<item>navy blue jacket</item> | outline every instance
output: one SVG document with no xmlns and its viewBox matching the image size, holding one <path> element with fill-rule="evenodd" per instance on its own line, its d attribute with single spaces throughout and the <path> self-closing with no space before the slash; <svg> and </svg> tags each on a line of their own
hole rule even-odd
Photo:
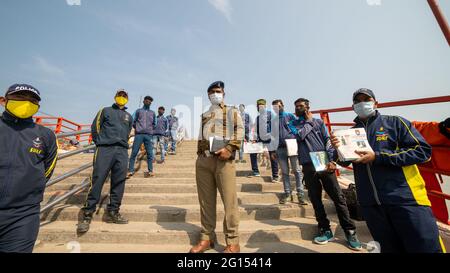
<svg viewBox="0 0 450 273">
<path fill-rule="evenodd" d="M 286 139 L 294 139 L 297 137 L 296 136 L 292 131 L 290 127 L 290 124 L 296 120 L 297 118 L 294 114 L 285 112 L 282 112 L 278 114 L 279 120 L 279 147 L 286 147 Z"/>
<path fill-rule="evenodd" d="M 419 132 L 413 127 L 409 121 L 401 117 L 381 115 L 377 110 L 376 115 L 370 118 L 367 123 L 363 123 L 359 118 L 354 119 L 356 124 L 353 128 L 365 128 L 369 142 L 376 155 L 376 160 L 370 164 L 353 164 L 354 173 L 357 189 L 358 199 L 361 205 L 365 206 L 372 205 L 417 205 L 430 206 L 430 202 L 428 198 L 424 180 L 420 174 L 416 164 L 423 163 L 430 160 L 432 150 L 430 145 L 426 142 Z M 348 163 L 341 165 L 348 165 Z"/>
<path fill-rule="evenodd" d="M 143 108 L 137 110 L 134 115 L 133 123 L 133 127 L 135 130 L 135 134 L 144 134 L 153 135 L 155 130 L 156 124 L 156 116 L 155 112 L 144 106 Z"/>
<path fill-rule="evenodd" d="M 121 146 L 129 149 L 128 141 L 130 133 L 132 128 L 133 120 L 132 116 L 126 111 L 127 108 L 120 109 L 115 103 L 110 107 L 106 107 L 99 111 L 91 126 L 91 130 L 94 143 L 98 146 Z"/>
<path fill-rule="evenodd" d="M 52 175 L 56 165 L 58 148 L 55 134 L 49 129 L 34 123 L 32 118 L 26 119 L 18 119 L 11 115 L 5 111 L 0 119 L 0 209 L 16 208 L 31 205 L 39 205 L 42 201 L 46 183 Z"/>
<path fill-rule="evenodd" d="M 325 126 L 324 122 L 320 119 L 313 118 L 312 120 L 306 120 L 302 117 L 290 122 L 289 127 L 297 139 L 299 160 L 301 164 L 305 164 L 312 163 L 309 153 L 314 152 L 326 151 L 330 160 L 332 160 L 334 156 L 335 152 L 334 148 L 331 146 L 330 137 L 328 131 Z"/>
<path fill-rule="evenodd" d="M 266 133 L 263 129 L 265 128 L 260 128 L 260 120 L 261 114 L 257 116 L 256 121 L 256 125 L 257 141 L 265 144 L 269 144 L 270 143 L 272 139 L 271 134 L 272 129 L 271 131 L 272 114 L 271 112 L 266 110 L 266 121 Z"/>
<path fill-rule="evenodd" d="M 157 116 L 157 121 L 156 125 L 155 132 L 154 134 L 160 136 L 168 136 L 169 134 L 169 122 L 166 117 L 165 118 L 162 114 L 161 116 Z"/>
</svg>

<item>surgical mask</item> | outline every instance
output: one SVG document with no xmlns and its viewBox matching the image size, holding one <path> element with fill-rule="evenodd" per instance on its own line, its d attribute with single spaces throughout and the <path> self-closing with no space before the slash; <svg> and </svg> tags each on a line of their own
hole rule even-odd
<svg viewBox="0 0 450 273">
<path fill-rule="evenodd" d="M 124 97 L 119 96 L 115 98 L 115 100 L 116 104 L 120 106 L 124 106 L 128 103 L 128 99 Z"/>
<path fill-rule="evenodd" d="M 223 93 L 214 93 L 209 95 L 209 99 L 212 105 L 220 105 L 223 101 Z"/>
<path fill-rule="evenodd" d="M 24 101 L 8 100 L 6 104 L 6 110 L 13 115 L 18 118 L 22 119 L 26 119 L 31 117 L 38 112 L 39 107 L 40 106 L 29 101 Z"/>
<path fill-rule="evenodd" d="M 375 103 L 372 101 L 368 102 L 361 102 L 357 104 L 354 105 L 354 110 L 355 112 L 359 117 L 364 119 L 369 117 L 373 115 L 375 112 Z"/>
</svg>

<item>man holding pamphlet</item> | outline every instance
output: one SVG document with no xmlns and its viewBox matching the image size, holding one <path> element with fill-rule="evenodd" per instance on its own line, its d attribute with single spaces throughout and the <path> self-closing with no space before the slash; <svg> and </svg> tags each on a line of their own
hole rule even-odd
<svg viewBox="0 0 450 273">
<path fill-rule="evenodd" d="M 236 184 L 236 178 L 235 153 L 240 150 L 241 144 L 244 138 L 244 128 L 241 117 L 237 108 L 225 105 L 224 101 L 225 91 L 225 85 L 222 81 L 218 81 L 211 84 L 207 90 L 207 93 L 212 106 L 201 116 L 201 125 L 200 136 L 198 142 L 196 168 L 196 179 L 199 203 L 200 205 L 201 231 L 199 243 L 191 248 L 190 253 L 202 253 L 214 247 L 216 240 L 215 227 L 216 229 L 216 211 L 217 191 L 219 191 L 224 207 L 225 214 L 223 224 L 223 231 L 227 245 L 223 253 L 236 253 L 240 252 L 238 227 L 239 229 L 239 213 Z"/>
<path fill-rule="evenodd" d="M 420 252 L 433 253 L 446 252 L 439 234 L 435 218 L 432 213 L 424 182 L 416 164 L 427 162 L 431 156 L 431 147 L 411 124 L 408 120 L 398 116 L 381 115 L 377 110 L 377 102 L 373 91 L 366 89 L 359 89 L 353 95 L 353 108 L 357 115 L 354 128 L 350 130 L 333 132 L 331 139 L 332 144 L 336 149 L 333 159 L 338 161 L 340 165 L 347 166 L 353 164 L 358 200 L 361 206 L 363 216 L 375 241 L 379 242 L 382 253 L 403 252 L 415 253 Z"/>
<path fill-rule="evenodd" d="M 318 244 L 324 245 L 333 240 L 334 236 L 330 226 L 330 222 L 327 217 L 322 200 L 322 188 L 327 193 L 335 205 L 340 224 L 344 231 L 347 241 L 347 245 L 350 249 L 358 251 L 362 249 L 362 246 L 356 235 L 356 228 L 353 221 L 351 220 L 345 198 L 335 175 L 336 163 L 328 160 L 334 156 L 335 151 L 331 145 L 329 135 L 322 120 L 313 118 L 310 108 L 310 102 L 306 99 L 301 98 L 294 102 L 297 119 L 290 123 L 289 127 L 297 139 L 299 160 L 302 166 L 309 198 L 313 206 L 319 230 L 318 235 L 314 238 L 314 242 Z"/>
</svg>

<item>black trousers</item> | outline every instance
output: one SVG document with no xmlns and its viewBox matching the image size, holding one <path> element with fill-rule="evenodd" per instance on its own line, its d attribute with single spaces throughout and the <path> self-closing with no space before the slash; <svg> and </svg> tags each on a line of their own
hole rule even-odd
<svg viewBox="0 0 450 273">
<path fill-rule="evenodd" d="M 39 204 L 25 207 L 6 209 L 0 209 L 0 253 L 32 253 L 38 234 L 40 225 L 40 208 Z"/>
<path fill-rule="evenodd" d="M 386 205 L 382 206 L 363 206 L 362 211 L 368 227 L 374 240 L 380 244 L 380 249 L 382 253 L 441 253 L 446 251 L 441 240 L 435 218 L 430 207 L 420 206 L 407 206 L 395 205 L 389 206 Z"/>
<path fill-rule="evenodd" d="M 91 185 L 84 208 L 85 212 L 94 212 L 98 203 L 100 200 L 102 189 L 109 172 L 111 173 L 110 201 L 107 207 L 108 211 L 119 211 L 124 193 L 128 162 L 128 152 L 126 148 L 121 146 L 98 146 L 94 156 L 94 166 Z"/>
<path fill-rule="evenodd" d="M 340 224 L 344 231 L 355 230 L 356 228 L 353 221 L 351 220 L 345 198 L 340 188 L 335 174 L 333 172 L 332 174 L 324 172 L 317 173 L 311 163 L 302 165 L 303 171 L 309 198 L 314 208 L 316 219 L 318 223 L 319 229 L 330 229 L 330 222 L 327 217 L 322 200 L 322 188 L 327 193 L 335 205 Z"/>
</svg>

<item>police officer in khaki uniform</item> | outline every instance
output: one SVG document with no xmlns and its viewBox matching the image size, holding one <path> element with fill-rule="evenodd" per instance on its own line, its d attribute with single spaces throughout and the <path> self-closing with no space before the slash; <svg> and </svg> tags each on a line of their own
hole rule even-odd
<svg viewBox="0 0 450 273">
<path fill-rule="evenodd" d="M 216 210 L 217 190 L 219 191 L 225 208 L 225 218 L 223 223 L 223 227 L 227 246 L 223 253 L 236 253 L 240 252 L 238 229 L 239 223 L 239 213 L 236 186 L 235 152 L 239 150 L 244 137 L 244 129 L 241 117 L 237 108 L 224 105 L 224 83 L 220 81 L 211 84 L 208 89 L 208 95 L 211 102 L 211 106 L 209 110 L 202 114 L 202 118 L 201 131 L 198 143 L 198 158 L 196 162 L 196 178 L 198 194 L 201 212 L 201 223 L 202 229 L 199 243 L 190 250 L 191 253 L 201 253 L 214 247 L 216 222 Z M 211 152 L 210 141 L 211 137 L 215 137 L 212 150 L 217 152 Z M 213 149 L 215 145 L 218 149 Z"/>
</svg>

